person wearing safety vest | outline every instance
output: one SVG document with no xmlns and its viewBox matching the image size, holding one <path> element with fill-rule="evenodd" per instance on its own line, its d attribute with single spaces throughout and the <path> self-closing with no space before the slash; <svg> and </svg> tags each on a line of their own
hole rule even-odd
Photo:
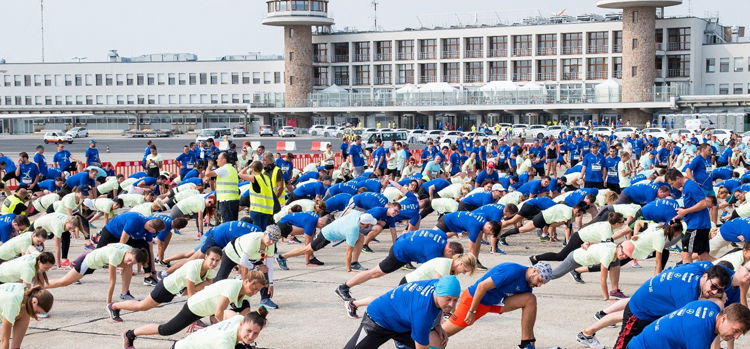
<svg viewBox="0 0 750 349">
<path fill-rule="evenodd" d="M 16 192 L 6 198 L 2 203 L 0 210 L 0 214 L 18 214 L 16 215 L 25 214 L 26 208 L 27 210 L 26 200 L 29 194 L 27 190 L 23 188 L 19 188 Z"/>
<path fill-rule="evenodd" d="M 273 206 L 279 208 L 285 205 L 287 193 L 285 180 L 283 176 L 283 171 L 275 163 L 274 155 L 270 152 L 266 152 L 262 158 L 262 162 L 266 176 L 270 178 L 272 187 L 272 191 L 274 195 L 274 201 L 278 203 L 278 206 Z"/>
<path fill-rule="evenodd" d="M 254 161 L 251 165 L 240 170 L 239 177 L 252 183 L 249 189 L 250 207 L 250 217 L 253 224 L 264 230 L 269 225 L 273 223 L 274 202 L 271 179 L 267 175 L 263 173 L 263 164 L 258 161 Z M 252 174 L 247 174 L 247 170 L 252 170 Z"/>
<path fill-rule="evenodd" d="M 216 177 L 216 192 L 218 213 L 221 223 L 238 220 L 239 210 L 239 189 L 238 185 L 239 181 L 238 173 L 235 167 L 228 162 L 227 153 L 221 152 L 216 160 L 219 167 L 215 170 L 206 172 L 206 177 Z"/>
</svg>

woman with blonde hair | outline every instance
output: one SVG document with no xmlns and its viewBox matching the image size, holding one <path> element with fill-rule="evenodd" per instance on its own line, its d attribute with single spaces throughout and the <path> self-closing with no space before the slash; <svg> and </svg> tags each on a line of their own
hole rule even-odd
<svg viewBox="0 0 750 349">
<path fill-rule="evenodd" d="M 618 166 L 619 185 L 622 190 L 630 185 L 630 179 L 634 174 L 635 168 L 631 160 L 631 156 L 629 152 L 624 151 L 620 152 L 621 160 Z"/>
</svg>

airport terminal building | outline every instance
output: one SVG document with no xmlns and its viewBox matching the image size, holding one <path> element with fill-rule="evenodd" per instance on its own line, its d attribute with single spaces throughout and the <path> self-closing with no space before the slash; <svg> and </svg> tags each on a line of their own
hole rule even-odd
<svg viewBox="0 0 750 349">
<path fill-rule="evenodd" d="M 267 15 L 262 24 L 284 27 L 284 56 L 241 55 L 204 61 L 191 54 L 161 54 L 127 58 L 112 51 L 104 62 L 44 63 L 0 63 L 0 133 L 23 133 L 84 125 L 93 130 L 120 130 L 132 128 L 154 128 L 187 131 L 205 127 L 266 124 L 308 127 L 314 124 L 361 123 L 366 126 L 394 122 L 404 128 L 468 127 L 475 124 L 504 122 L 545 123 L 549 121 L 611 121 L 622 119 L 638 125 L 659 118 L 675 118 L 676 124 L 697 114 L 724 125 L 726 120 L 741 118 L 746 130 L 750 122 L 750 43 L 742 27 L 723 26 L 717 18 L 668 17 L 668 7 L 683 2 L 674 0 L 650 1 L 602 0 L 596 6 L 612 9 L 612 14 L 528 18 L 518 23 L 480 23 L 383 31 L 336 30 L 328 14 L 329 0 L 266 0 Z"/>
</svg>

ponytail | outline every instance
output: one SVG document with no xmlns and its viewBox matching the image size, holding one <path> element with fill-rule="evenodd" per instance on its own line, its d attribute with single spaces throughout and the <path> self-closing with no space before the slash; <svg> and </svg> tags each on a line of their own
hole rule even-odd
<svg viewBox="0 0 750 349">
<path fill-rule="evenodd" d="M 25 310 L 28 315 L 36 320 L 39 320 L 34 310 L 34 306 L 32 301 L 35 297 L 37 300 L 37 305 L 46 312 L 49 312 L 51 309 L 54 301 L 54 297 L 48 290 L 44 289 L 39 285 L 27 289 L 24 295 L 22 306 Z"/>
<path fill-rule="evenodd" d="M 624 217 L 621 213 L 617 212 L 610 212 L 608 215 L 608 222 L 610 225 L 614 225 L 624 223 Z"/>
<path fill-rule="evenodd" d="M 49 252 L 42 252 L 37 256 L 35 265 L 36 273 L 33 279 L 33 283 L 40 286 L 45 287 L 49 282 L 46 272 L 41 272 L 37 269 L 39 264 L 43 264 L 54 265 L 55 263 L 55 258 L 53 254 Z"/>
<path fill-rule="evenodd" d="M 251 312 L 246 315 L 243 320 L 243 323 L 253 323 L 257 325 L 262 328 L 266 325 L 267 321 L 268 310 L 264 307 L 260 307 L 255 311 Z"/>
<path fill-rule="evenodd" d="M 267 285 L 267 280 L 263 272 L 257 270 L 254 270 L 250 271 L 246 271 L 248 272 L 244 275 L 243 279 L 250 282 L 257 282 L 264 286 Z"/>
<path fill-rule="evenodd" d="M 464 254 L 456 254 L 452 256 L 452 260 L 461 262 L 467 269 L 469 273 L 469 275 L 473 275 L 476 269 L 478 261 L 475 255 L 471 253 L 466 253 Z M 452 270 L 450 274 L 453 274 Z"/>
<path fill-rule="evenodd" d="M 612 191 L 610 191 L 605 194 L 605 201 L 606 205 L 611 205 L 615 203 L 613 202 L 616 202 L 619 197 L 619 196 L 616 192 Z"/>
</svg>

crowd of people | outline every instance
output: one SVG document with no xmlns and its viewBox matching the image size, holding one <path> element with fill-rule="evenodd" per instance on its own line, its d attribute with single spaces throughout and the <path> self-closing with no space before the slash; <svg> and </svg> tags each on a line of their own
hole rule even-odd
<svg viewBox="0 0 750 349">
<path fill-rule="evenodd" d="M 614 348 L 720 348 L 721 341 L 734 348 L 734 341 L 750 329 L 747 295 L 750 284 L 750 205 L 745 194 L 750 188 L 750 146 L 734 135 L 726 144 L 697 135 L 674 140 L 631 135 L 623 138 L 562 131 L 558 136 L 532 140 L 495 138 L 485 140 L 462 138 L 451 144 L 431 140 L 417 156 L 406 144 L 377 141 L 372 149 L 366 149 L 360 138 L 342 143 L 337 155 L 329 143 L 320 162 L 295 169 L 294 154 L 275 154 L 262 146 L 232 144 L 222 151 L 212 141 L 186 144 L 178 158 L 180 173 L 164 172 L 162 157 L 150 140 L 142 156 L 142 171 L 127 176 L 103 165 L 94 140 L 80 161 L 60 145 L 48 164 L 43 145 L 32 155 L 20 153 L 16 161 L 0 153 L 1 184 L 5 197 L 0 208 L 0 348 L 20 348 L 31 318 L 44 319 L 53 310 L 53 290 L 80 282 L 98 269 L 108 270 L 106 309 L 110 320 L 122 323 L 121 311 L 144 312 L 182 296 L 188 300 L 174 317 L 122 332 L 123 348 L 134 348 L 139 337 L 150 335 L 170 336 L 188 328 L 189 335 L 174 343 L 174 348 L 253 348 L 270 311 L 280 306 L 274 301 L 274 268 L 289 270 L 288 259 L 301 256 L 309 267 L 338 263 L 354 275 L 331 291 L 340 297 L 348 316 L 362 321 L 344 348 L 377 348 L 393 339 L 399 348 L 446 348 L 451 337 L 490 313 L 521 312 L 520 349 L 536 348 L 534 328 L 539 305 L 532 289 L 567 275 L 583 284 L 583 273 L 598 272 L 602 299 L 613 303 L 595 314 L 596 322 L 580 330 L 575 339 L 590 348 L 605 348 L 595 335 L 598 330 L 622 323 Z M 551 251 L 529 256 L 529 265 L 508 262 L 484 266 L 480 253 L 504 254 L 503 248 L 524 232 L 538 235 L 540 249 Z M 653 275 L 628 296 L 619 284 L 620 269 L 650 258 L 656 260 Z M 356 286 L 401 269 L 407 270 L 398 286 L 380 295 L 354 295 Z M 373 252 L 386 229 L 392 241 L 387 257 L 369 269 L 360 262 L 360 254 Z M 197 234 L 195 247 L 186 251 L 168 248 L 173 235 L 194 224 Z M 137 299 L 130 293 L 131 278 L 142 270 L 143 284 L 154 288 L 145 299 Z M 344 244 L 343 261 L 321 261 L 314 255 L 319 250 Z M 473 285 L 462 285 L 456 275 L 483 273 Z M 83 242 L 83 254 L 70 256 L 73 239 Z M 53 268 L 69 270 L 61 278 L 49 279 L 46 273 Z M 250 299 L 258 293 L 261 303 L 255 310 Z M 119 279 L 119 296 L 114 293 Z"/>
</svg>

